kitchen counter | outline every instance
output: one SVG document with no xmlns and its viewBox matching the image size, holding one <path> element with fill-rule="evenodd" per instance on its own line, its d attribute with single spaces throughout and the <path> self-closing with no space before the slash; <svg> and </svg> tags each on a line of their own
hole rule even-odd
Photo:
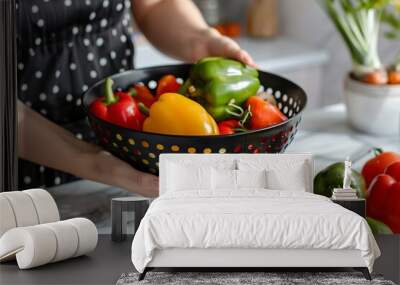
<svg viewBox="0 0 400 285">
<path fill-rule="evenodd" d="M 288 37 L 277 37 L 269 39 L 245 38 L 239 38 L 238 41 L 239 45 L 248 52 L 253 58 L 255 62 L 259 65 L 260 69 L 278 73 L 290 70 L 292 71 L 306 67 L 323 65 L 328 61 L 329 57 L 326 51 L 309 46 Z"/>
<path fill-rule="evenodd" d="M 276 72 L 299 69 L 308 66 L 322 65 L 328 61 L 328 55 L 325 51 L 305 45 L 287 37 L 282 36 L 277 38 L 265 39 L 243 37 L 236 39 L 240 46 L 250 54 L 261 69 Z M 135 64 L 136 68 L 179 63 L 179 61 L 170 57 L 166 56 L 157 50 L 147 42 L 138 40 L 136 47 L 136 60 Z"/>
<path fill-rule="evenodd" d="M 314 156 L 316 167 L 316 172 L 334 162 L 344 161 L 347 156 L 353 161 L 353 167 L 359 170 L 366 161 L 373 156 L 371 150 L 375 147 L 384 148 L 382 149 L 400 152 L 400 121 L 399 124 L 399 135 L 390 137 L 378 136 L 361 133 L 351 128 L 347 123 L 346 112 L 344 104 L 337 104 L 310 111 L 306 111 L 300 124 L 300 129 L 293 143 L 288 147 L 287 152 L 312 152 Z"/>
</svg>

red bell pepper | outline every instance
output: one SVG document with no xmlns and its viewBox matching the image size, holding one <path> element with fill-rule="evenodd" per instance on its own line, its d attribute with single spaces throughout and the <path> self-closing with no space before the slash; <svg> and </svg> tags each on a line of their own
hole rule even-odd
<svg viewBox="0 0 400 285">
<path fill-rule="evenodd" d="M 391 186 L 387 194 L 387 197 L 384 204 L 385 214 L 383 218 L 383 222 L 390 227 L 393 232 L 394 233 L 399 234 L 400 232 L 400 182 L 397 182 Z"/>
<path fill-rule="evenodd" d="M 368 190 L 367 207 L 367 216 L 382 221 L 385 214 L 384 204 L 387 198 L 388 191 L 392 185 L 396 183 L 396 180 L 390 176 L 386 174 L 380 174 L 374 178 Z"/>
<path fill-rule="evenodd" d="M 168 75 L 164 75 L 158 82 L 156 93 L 156 97 L 158 101 L 158 99 L 162 94 L 167 93 L 177 93 L 181 86 L 181 84 L 177 82 L 177 78 L 173 75 L 169 74 Z"/>
<path fill-rule="evenodd" d="M 143 84 L 135 84 L 131 90 L 130 91 L 131 96 L 135 97 L 135 98 L 138 102 L 142 102 L 147 108 L 150 108 L 153 103 L 157 100 L 153 95 L 149 89 Z"/>
<path fill-rule="evenodd" d="M 275 106 L 262 98 L 258 96 L 250 96 L 246 102 L 246 106 L 250 112 L 251 117 L 250 120 L 250 129 L 254 130 L 255 129 L 260 129 L 268 127 L 273 125 L 278 124 L 287 120 L 287 117 Z"/>
<path fill-rule="evenodd" d="M 389 175 L 395 179 L 395 180 L 400 182 L 400 162 L 397 162 L 393 163 L 386 168 L 385 171 L 386 174 Z"/>
<path fill-rule="evenodd" d="M 362 174 L 366 182 L 367 186 L 368 187 L 373 179 L 378 175 L 383 173 L 388 166 L 395 162 L 400 161 L 400 155 L 394 152 L 385 152 L 381 149 L 378 148 L 374 149 L 375 155 L 375 157 L 366 162 L 362 169 Z"/>
<path fill-rule="evenodd" d="M 368 189 L 367 204 L 367 216 L 373 218 L 382 222 L 389 226 L 393 233 L 400 233 L 400 181 L 397 180 L 400 176 L 399 172 L 400 168 L 400 162 L 395 162 L 385 169 L 385 173 L 377 175 L 372 181 Z"/>
<path fill-rule="evenodd" d="M 128 93 L 124 92 L 117 92 L 114 94 L 112 89 L 113 81 L 111 78 L 107 78 L 104 85 L 105 87 L 105 93 L 103 97 L 97 99 L 91 104 L 89 108 L 91 113 L 99 118 L 116 125 L 136 130 L 141 130 L 145 117 L 139 110 L 136 100 L 129 95 Z"/>
</svg>

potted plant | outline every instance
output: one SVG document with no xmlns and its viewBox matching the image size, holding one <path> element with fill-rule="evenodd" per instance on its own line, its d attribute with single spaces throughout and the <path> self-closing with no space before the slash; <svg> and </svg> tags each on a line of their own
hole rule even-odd
<svg viewBox="0 0 400 285">
<path fill-rule="evenodd" d="M 396 61 L 387 68 L 382 64 L 378 52 L 378 45 L 381 22 L 385 22 L 392 28 L 387 34 L 392 37 L 397 37 L 400 32 L 400 0 L 322 0 L 324 8 L 341 35 L 350 53 L 353 65 L 345 81 L 345 100 L 348 118 L 350 125 L 359 130 L 368 133 L 382 135 L 392 135 L 399 134 L 400 130 L 400 53 Z"/>
<path fill-rule="evenodd" d="M 399 50 L 394 62 L 390 67 L 389 65 L 388 74 L 388 80 L 389 84 L 400 84 L 400 0 L 396 0 L 395 3 L 395 9 L 389 10 L 383 10 L 382 20 L 390 27 L 390 30 L 386 32 L 386 37 L 393 40 L 397 41 Z"/>
</svg>

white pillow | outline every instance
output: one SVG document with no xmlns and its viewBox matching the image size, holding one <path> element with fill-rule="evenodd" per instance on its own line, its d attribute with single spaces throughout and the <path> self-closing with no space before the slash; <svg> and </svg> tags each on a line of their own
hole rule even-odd
<svg viewBox="0 0 400 285">
<path fill-rule="evenodd" d="M 273 190 L 306 191 L 311 191 L 312 187 L 310 163 L 309 160 L 297 160 L 289 156 L 282 157 L 273 156 L 269 159 L 256 158 L 251 160 L 241 159 L 238 160 L 238 169 L 243 170 L 256 170 L 265 169 L 267 172 L 267 188 Z"/>
<path fill-rule="evenodd" d="M 168 167 L 167 171 L 168 175 L 167 182 L 167 186 L 168 190 L 173 191 L 180 191 L 200 189 L 212 189 L 211 178 L 211 167 L 204 167 L 181 165 L 173 163 L 168 163 L 167 167 Z"/>
<path fill-rule="evenodd" d="M 237 188 L 236 170 L 228 169 L 222 169 L 212 168 L 212 189 L 216 190 L 220 189 L 227 190 L 236 190 Z"/>
<path fill-rule="evenodd" d="M 240 188 L 267 188 L 267 181 L 266 170 L 264 169 L 262 170 L 236 170 L 237 187 Z"/>
<path fill-rule="evenodd" d="M 304 163 L 295 164 L 290 168 L 285 169 L 284 171 L 280 169 L 271 169 L 266 171 L 266 175 L 267 185 L 268 189 L 277 190 L 300 191 L 306 192 L 306 187 L 309 183 L 308 178 L 306 175 L 306 168 L 305 170 L 306 164 Z"/>
</svg>

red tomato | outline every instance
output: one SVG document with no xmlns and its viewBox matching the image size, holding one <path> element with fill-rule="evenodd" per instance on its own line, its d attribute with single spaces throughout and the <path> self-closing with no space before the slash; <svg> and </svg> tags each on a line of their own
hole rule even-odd
<svg viewBox="0 0 400 285">
<path fill-rule="evenodd" d="M 391 186 L 387 194 L 386 202 L 384 205 L 386 215 L 384 216 L 382 221 L 390 227 L 393 232 L 394 233 L 399 234 L 400 232 L 400 182 L 397 182 Z"/>
<path fill-rule="evenodd" d="M 364 166 L 362 170 L 362 174 L 366 182 L 367 186 L 368 187 L 375 176 L 384 173 L 386 168 L 392 164 L 392 163 L 400 161 L 400 155 L 394 152 L 382 152 L 375 157 L 369 160 Z"/>
<path fill-rule="evenodd" d="M 179 90 L 181 86 L 181 84 L 177 82 L 177 80 L 175 76 L 170 74 L 162 77 L 158 82 L 156 93 L 156 97 L 158 101 L 159 96 L 160 96 L 165 93 L 177 93 Z"/>
<path fill-rule="evenodd" d="M 393 163 L 385 169 L 385 174 L 389 175 L 395 179 L 396 181 L 400 182 L 400 162 L 397 162 Z"/>
<path fill-rule="evenodd" d="M 220 135 L 224 135 L 233 134 L 235 133 L 235 128 L 239 128 L 240 126 L 239 120 L 231 119 L 230 120 L 226 120 L 218 123 L 218 127 L 219 129 Z"/>
<path fill-rule="evenodd" d="M 260 96 L 252 96 L 247 99 L 246 103 L 246 107 L 250 106 L 251 116 L 250 123 L 250 127 L 252 130 L 265 128 L 282 122 L 287 120 L 287 118 L 277 107 L 272 104 L 268 102 L 263 100 Z"/>
<path fill-rule="evenodd" d="M 368 190 L 367 201 L 367 216 L 381 221 L 386 214 L 387 209 L 384 208 L 384 205 L 387 199 L 388 192 L 392 185 L 396 184 L 396 180 L 390 176 L 385 174 L 380 174 L 374 178 Z"/>
</svg>

